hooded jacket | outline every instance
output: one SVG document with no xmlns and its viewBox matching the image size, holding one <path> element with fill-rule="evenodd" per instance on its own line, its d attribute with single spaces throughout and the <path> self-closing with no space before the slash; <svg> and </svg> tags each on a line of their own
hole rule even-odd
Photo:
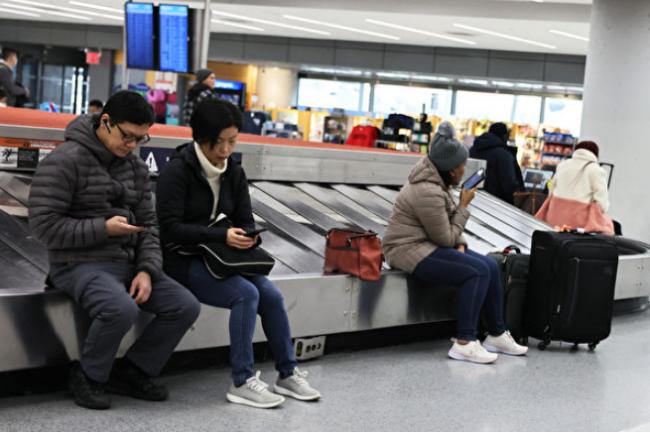
<svg viewBox="0 0 650 433">
<path fill-rule="evenodd" d="M 412 273 L 420 262 L 440 247 L 452 248 L 467 244 L 462 234 L 470 214 L 468 210 L 456 204 L 451 189 L 446 187 L 437 170 L 427 156 L 418 162 L 409 175 L 408 181 L 402 188 L 398 196 L 383 240 L 384 255 L 391 267 Z"/>
<path fill-rule="evenodd" d="M 494 134 L 488 132 L 483 134 L 475 139 L 474 144 L 470 151 L 470 158 L 486 160 L 487 162 L 486 180 L 484 189 L 491 194 L 510 204 L 514 204 L 514 193 L 518 191 L 523 191 L 523 177 L 519 166 L 516 159 L 516 153 L 517 149 L 509 147 L 501 138 Z"/>
<path fill-rule="evenodd" d="M 614 234 L 614 225 L 610 217 L 606 215 L 609 207 L 608 189 L 606 179 L 606 172 L 599 166 L 597 157 L 587 149 L 580 149 L 575 151 L 572 157 L 558 165 L 556 172 L 551 184 L 549 197 L 536 215 L 537 218 L 556 226 L 569 226 L 575 228 L 583 228 L 589 232 L 596 232 L 610 234 Z"/>
<path fill-rule="evenodd" d="M 156 219 L 147 166 L 137 155 L 130 154 L 123 159 L 113 155 L 97 137 L 95 132 L 97 117 L 85 115 L 76 119 L 67 126 L 65 133 L 65 142 L 59 146 L 39 164 L 33 179 L 29 200 L 29 225 L 36 237 L 47 245 L 50 263 L 72 263 L 110 261 L 126 262 L 134 265 L 137 271 L 145 271 L 155 280 L 162 271 L 162 259 L 156 225 Z M 147 227 L 145 231 L 127 236 L 109 237 L 106 231 L 106 220 L 116 216 L 125 216 L 130 224 Z"/>
<path fill-rule="evenodd" d="M 226 242 L 228 227 L 220 226 L 208 227 L 215 198 L 206 178 L 203 174 L 193 143 L 187 143 L 178 147 L 158 178 L 156 203 L 160 225 L 165 271 L 176 280 L 187 286 L 187 275 L 191 258 L 179 254 L 171 249 L 172 245 L 192 246 L 204 242 Z M 244 169 L 230 158 L 226 170 L 220 177 L 220 184 L 216 215 L 224 214 L 235 227 L 246 230 L 254 228 L 254 222 L 248 184 Z"/>
<path fill-rule="evenodd" d="M 608 188 L 606 179 L 607 175 L 604 169 L 599 166 L 597 157 L 590 150 L 580 149 L 575 151 L 571 159 L 565 160 L 558 166 L 550 188 L 551 193 L 558 197 L 587 204 L 594 202 L 599 204 L 603 212 L 607 212 L 609 208 Z"/>
</svg>

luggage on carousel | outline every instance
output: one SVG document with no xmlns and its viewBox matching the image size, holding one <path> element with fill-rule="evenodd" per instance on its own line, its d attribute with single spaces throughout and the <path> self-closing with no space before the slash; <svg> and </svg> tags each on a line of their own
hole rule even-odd
<svg viewBox="0 0 650 433">
<path fill-rule="evenodd" d="M 595 349 L 596 345 L 610 335 L 619 252 L 616 244 L 611 237 L 587 234 L 536 231 L 533 236 L 530 264 L 529 280 L 524 313 L 524 327 L 528 335 L 541 340 L 539 348 L 543 350 L 553 340 L 570 342 L 575 344 L 588 343 L 591 350 Z"/>
<path fill-rule="evenodd" d="M 375 147 L 375 142 L 379 136 L 379 129 L 373 126 L 369 126 L 357 125 L 352 130 L 346 141 L 346 144 L 349 145 L 365 147 Z"/>
</svg>

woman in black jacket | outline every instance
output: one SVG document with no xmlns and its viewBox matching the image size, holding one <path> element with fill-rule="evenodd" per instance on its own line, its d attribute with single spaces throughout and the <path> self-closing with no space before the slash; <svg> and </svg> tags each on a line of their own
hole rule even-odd
<svg viewBox="0 0 650 433">
<path fill-rule="evenodd" d="M 238 276 L 221 279 L 213 277 L 200 257 L 179 255 L 170 245 L 192 246 L 205 242 L 221 242 L 238 249 L 250 249 L 259 244 L 259 235 L 254 238 L 245 237 L 246 230 L 254 227 L 248 184 L 243 168 L 231 159 L 242 124 L 242 117 L 239 109 L 229 102 L 208 99 L 197 106 L 191 118 L 191 124 L 194 142 L 181 145 L 159 177 L 157 188 L 157 207 L 164 258 L 164 268 L 167 273 L 190 289 L 202 303 L 231 310 L 229 325 L 233 384 L 227 394 L 228 401 L 263 408 L 275 407 L 285 400 L 280 394 L 303 400 L 317 400 L 321 395 L 304 380 L 306 374 L 297 368 L 291 338 L 289 323 L 280 290 L 265 276 L 248 277 Z M 252 341 L 258 312 L 276 361 L 276 368 L 280 374 L 272 393 L 253 371 L 253 350 Z M 207 227 L 214 220 L 232 222 L 231 227 Z"/>
</svg>

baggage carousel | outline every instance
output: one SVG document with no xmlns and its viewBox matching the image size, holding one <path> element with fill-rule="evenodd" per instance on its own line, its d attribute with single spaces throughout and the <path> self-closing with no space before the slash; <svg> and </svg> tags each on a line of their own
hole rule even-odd
<svg viewBox="0 0 650 433">
<path fill-rule="evenodd" d="M 352 227 L 370 229 L 383 235 L 400 186 L 404 183 L 412 167 L 423 156 L 335 145 L 325 145 L 242 135 L 236 155 L 247 172 L 256 224 L 269 230 L 262 234 L 264 249 L 276 258 L 277 264 L 270 276 L 283 292 L 294 337 L 335 334 L 406 325 L 454 320 L 454 288 L 428 287 L 401 272 L 385 268 L 381 280 L 375 283 L 364 282 L 350 276 L 322 274 L 325 234 L 332 227 Z M 10 166 L 11 154 L 4 169 L 0 163 L 0 342 L 0 372 L 61 364 L 78 357 L 79 343 L 83 340 L 88 319 L 64 294 L 56 290 L 46 290 L 45 281 L 48 270 L 47 253 L 43 245 L 31 236 L 26 221 L 26 209 L 33 170 Z M 533 231 L 551 229 L 527 214 L 480 191 L 471 206 L 471 218 L 465 229 L 470 248 L 482 253 L 512 245 L 529 252 Z M 28 149 L 50 147 L 63 139 L 63 129 L 70 116 L 41 113 L 26 120 L 22 110 L 11 110 L 13 119 L 0 118 L 0 147 L 9 142 Z M 650 246 L 625 239 L 627 255 L 621 256 L 615 298 L 619 300 L 646 298 L 650 295 L 650 278 L 645 271 L 646 264 L 650 270 Z M 229 344 L 227 310 L 203 306 L 201 316 L 179 345 L 178 351 L 225 346 Z M 149 164 L 154 177 L 175 147 L 190 140 L 187 128 L 156 126 L 152 131 L 152 142 L 138 151 Z M 139 323 L 124 340 L 121 350 L 125 349 L 149 318 L 144 312 Z M 485 165 L 483 161 L 469 160 L 468 174 Z M 261 326 L 257 326 L 255 341 L 265 341 Z"/>
</svg>

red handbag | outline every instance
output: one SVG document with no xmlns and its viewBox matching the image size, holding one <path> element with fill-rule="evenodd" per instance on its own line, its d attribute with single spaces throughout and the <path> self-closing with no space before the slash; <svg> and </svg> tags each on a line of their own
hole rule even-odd
<svg viewBox="0 0 650 433">
<path fill-rule="evenodd" d="M 356 276 L 365 281 L 376 281 L 380 279 L 383 260 L 381 242 L 377 234 L 372 231 L 358 231 L 334 228 L 328 231 L 326 245 L 324 271 L 328 273 L 341 272 Z"/>
</svg>

